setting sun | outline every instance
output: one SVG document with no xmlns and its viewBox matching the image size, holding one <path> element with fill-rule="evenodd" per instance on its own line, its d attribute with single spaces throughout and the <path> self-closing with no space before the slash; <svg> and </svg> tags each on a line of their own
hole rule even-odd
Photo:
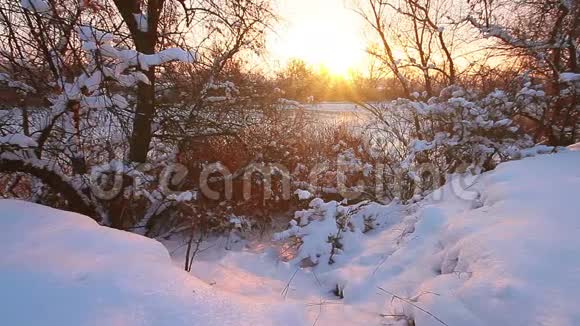
<svg viewBox="0 0 580 326">
<path fill-rule="evenodd" d="M 347 3 L 341 0 L 325 0 L 317 1 L 297 0 L 293 1 L 287 0 L 279 0 L 278 4 L 283 28 L 273 35 L 270 40 L 270 55 L 282 64 L 290 58 L 299 58 L 314 66 L 322 66 L 328 69 L 332 74 L 345 77 L 348 73 L 349 69 L 359 67 L 364 60 L 366 43 L 361 31 L 362 29 L 360 20 L 349 7 Z"/>
</svg>

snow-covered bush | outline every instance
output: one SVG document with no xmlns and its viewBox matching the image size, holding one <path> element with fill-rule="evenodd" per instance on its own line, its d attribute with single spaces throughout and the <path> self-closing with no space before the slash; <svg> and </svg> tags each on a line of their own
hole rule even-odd
<svg viewBox="0 0 580 326">
<path fill-rule="evenodd" d="M 456 86 L 444 88 L 438 97 L 432 97 L 426 101 L 401 99 L 371 109 L 374 118 L 367 128 L 367 132 L 372 136 L 373 147 L 378 148 L 377 155 L 388 167 L 386 178 L 397 188 L 391 196 L 408 199 L 418 194 L 422 195 L 444 183 L 446 175 L 452 173 L 470 171 L 475 174 L 492 169 L 497 163 L 516 157 L 518 150 L 533 146 L 533 140 L 522 131 L 512 118 L 518 111 L 519 107 L 529 104 L 518 97 L 499 90 L 483 96 Z"/>
<path fill-rule="evenodd" d="M 372 161 L 368 148 L 366 138 L 356 130 L 355 126 L 347 124 L 328 125 L 325 130 L 316 134 L 304 135 L 310 139 L 304 141 L 305 147 L 297 155 L 299 159 L 292 167 L 293 184 L 299 189 L 309 191 L 312 195 L 329 200 L 341 200 L 346 199 L 358 201 L 365 199 L 373 198 L 374 194 L 371 190 L 375 186 Z M 321 127 L 313 125 L 312 130 Z"/>
<path fill-rule="evenodd" d="M 334 201 L 325 202 L 319 198 L 315 198 L 309 204 L 309 208 L 295 213 L 294 217 L 290 222 L 287 230 L 274 234 L 274 241 L 285 241 L 291 239 L 298 240 L 295 255 L 291 261 L 303 267 L 311 267 L 319 264 L 328 265 L 341 261 L 340 254 L 356 248 L 361 236 L 374 229 L 389 226 L 399 220 L 402 206 L 396 202 L 386 205 L 364 201 L 354 205 L 347 205 Z"/>
<path fill-rule="evenodd" d="M 487 0 L 475 0 L 470 2 L 471 12 L 465 19 L 473 27 L 480 32 L 481 36 L 495 42 L 497 46 L 507 51 L 510 63 L 519 61 L 523 63 L 517 69 L 536 80 L 532 83 L 529 77 L 521 95 L 536 99 L 531 108 L 524 108 L 521 113 L 536 142 L 554 146 L 568 146 L 580 140 L 578 129 L 579 100 L 578 81 L 580 52 L 577 45 L 580 41 L 577 18 L 580 11 L 580 7 L 576 1 L 555 1 L 541 2 L 529 1 L 517 2 L 506 0 L 495 1 L 494 5 L 490 7 Z M 510 15 L 498 14 L 510 11 Z M 541 19 L 529 19 L 532 17 L 541 17 Z M 539 90 L 537 84 L 541 85 Z"/>
</svg>

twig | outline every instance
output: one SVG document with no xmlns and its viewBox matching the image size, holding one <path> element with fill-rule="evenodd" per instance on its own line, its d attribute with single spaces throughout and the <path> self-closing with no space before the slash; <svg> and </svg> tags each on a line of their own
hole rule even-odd
<svg viewBox="0 0 580 326">
<path fill-rule="evenodd" d="M 395 299 L 395 298 L 400 300 L 406 303 L 411 305 L 416 308 L 435 319 L 436 320 L 443 325 L 448 326 L 450 326 L 449 325 L 428 311 L 422 308 L 410 300 L 399 296 L 380 287 L 377 288 L 390 295 Z"/>
<path fill-rule="evenodd" d="M 290 285 L 293 280 L 299 269 L 299 267 L 298 266 L 290 279 L 287 283 L 285 287 L 281 293 L 281 295 L 285 298 L 288 293 Z"/>
</svg>

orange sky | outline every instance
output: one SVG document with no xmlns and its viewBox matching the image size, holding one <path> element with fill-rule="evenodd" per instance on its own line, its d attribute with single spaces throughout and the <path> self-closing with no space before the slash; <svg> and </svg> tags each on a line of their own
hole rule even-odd
<svg viewBox="0 0 580 326">
<path fill-rule="evenodd" d="M 348 73 L 349 68 L 360 68 L 364 61 L 365 55 L 366 40 L 363 34 L 363 23 L 359 16 L 351 10 L 353 1 L 337 0 L 276 0 L 275 5 L 281 19 L 280 25 L 275 32 L 270 35 L 268 43 L 269 56 L 273 62 L 273 69 L 277 68 L 276 65 L 283 66 L 288 59 L 293 57 L 300 58 L 314 66 L 323 65 L 335 74 L 344 75 Z"/>
</svg>

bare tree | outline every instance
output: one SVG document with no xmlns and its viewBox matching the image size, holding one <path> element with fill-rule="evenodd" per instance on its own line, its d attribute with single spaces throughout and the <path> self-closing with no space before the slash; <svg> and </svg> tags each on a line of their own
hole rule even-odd
<svg viewBox="0 0 580 326">
<path fill-rule="evenodd" d="M 449 13 L 450 3 L 444 0 L 403 0 L 399 1 L 369 0 L 359 3 L 357 11 L 366 22 L 378 40 L 377 45 L 370 47 L 368 51 L 370 55 L 379 59 L 384 63 L 399 81 L 408 97 L 413 89 L 410 84 L 411 79 L 418 74 L 423 80 L 424 89 L 429 97 L 433 94 L 436 81 L 442 86 L 455 84 L 457 80 L 457 70 L 454 57 L 452 53 L 454 44 L 454 31 L 456 27 L 449 19 L 445 20 Z M 435 75 L 442 75 L 445 80 L 438 79 Z"/>
<path fill-rule="evenodd" d="M 211 73 L 213 77 L 223 68 L 224 64 L 250 42 L 255 42 L 256 34 L 260 34 L 269 23 L 273 16 L 271 12 L 267 1 L 257 0 L 241 0 L 231 1 L 209 0 L 180 0 L 176 1 L 154 0 L 143 1 L 139 0 L 113 0 L 127 27 L 137 51 L 147 54 L 154 54 L 158 49 L 158 45 L 161 40 L 167 40 L 170 36 L 160 33 L 161 22 L 164 14 L 179 15 L 174 7 L 170 9 L 169 7 L 179 5 L 182 9 L 181 16 L 185 21 L 186 27 L 196 23 L 204 22 L 209 25 L 209 33 L 217 33 L 228 39 L 221 44 L 220 55 L 214 61 Z M 129 160 L 136 162 L 146 162 L 152 136 L 151 126 L 154 118 L 156 109 L 155 90 L 155 65 L 145 72 L 151 83 L 147 84 L 140 84 L 138 92 L 130 146 Z M 144 19 L 146 26 L 138 21 Z M 206 35 L 201 39 L 205 39 L 210 36 Z"/>
<path fill-rule="evenodd" d="M 17 2 L 0 0 L 0 64 L 1 82 L 45 101 L 44 108 L 34 110 L 33 114 L 24 109 L 14 108 L 5 117 L 12 117 L 0 123 L 0 133 L 8 143 L 1 143 L 0 172 L 22 172 L 35 177 L 31 180 L 44 183 L 63 195 L 62 200 L 69 208 L 95 217 L 112 226 L 121 228 L 132 227 L 142 219 L 149 220 L 172 205 L 176 198 L 163 193 L 156 176 L 146 177 L 149 167 L 138 163 L 146 162 L 153 167 L 165 162 L 167 148 L 176 149 L 199 130 L 227 129 L 227 123 L 196 113 L 217 107 L 216 98 L 209 90 L 231 91 L 234 87 L 220 79 L 223 70 L 240 52 L 259 51 L 263 46 L 265 31 L 274 17 L 267 0 L 132 1 L 36 0 Z M 171 111 L 180 121 L 180 129 L 164 120 L 167 116 L 158 114 L 160 93 L 174 89 L 176 79 L 183 81 L 189 79 L 189 95 L 173 101 Z M 92 187 L 91 170 L 103 176 L 101 182 L 114 188 L 115 194 L 104 199 Z M 157 195 L 138 199 L 139 187 Z M 164 140 L 164 144 L 152 152 L 152 141 Z M 246 106 L 259 106 L 245 98 Z M 144 178 L 148 182 L 136 182 L 137 178 Z M 230 92 L 230 100 L 238 94 Z M 174 138 L 158 138 L 169 135 Z"/>
</svg>

